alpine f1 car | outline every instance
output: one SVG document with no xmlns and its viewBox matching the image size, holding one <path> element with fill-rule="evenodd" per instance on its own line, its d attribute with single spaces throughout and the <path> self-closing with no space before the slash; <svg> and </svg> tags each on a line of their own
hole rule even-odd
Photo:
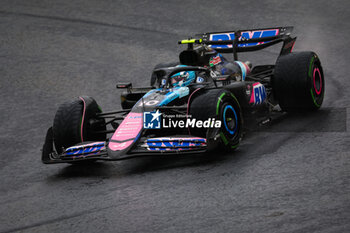
<svg viewBox="0 0 350 233">
<path fill-rule="evenodd" d="M 104 113 L 94 99 L 90 97 L 82 96 L 61 105 L 58 109 L 54 119 L 53 126 L 48 129 L 42 152 L 42 160 L 44 164 L 61 163 L 75 163 L 99 160 L 119 160 L 153 154 L 171 154 L 200 153 L 221 148 L 232 150 L 237 148 L 242 138 L 244 117 L 250 113 L 263 112 L 267 116 L 277 109 L 284 112 L 312 111 L 319 109 L 323 101 L 325 86 L 324 74 L 319 57 L 313 52 L 292 52 L 297 37 L 291 37 L 292 27 L 271 28 L 207 33 L 197 35 L 193 38 L 179 41 L 179 44 L 186 44 L 188 48 L 180 53 L 178 62 L 157 65 L 151 74 L 150 87 L 134 88 L 131 83 L 118 83 L 116 87 L 126 89 L 121 95 L 121 110 Z M 260 50 L 279 43 L 283 44 L 275 64 L 253 66 L 250 62 L 239 61 L 238 53 Z M 232 53 L 232 61 L 223 56 L 224 53 Z"/>
</svg>

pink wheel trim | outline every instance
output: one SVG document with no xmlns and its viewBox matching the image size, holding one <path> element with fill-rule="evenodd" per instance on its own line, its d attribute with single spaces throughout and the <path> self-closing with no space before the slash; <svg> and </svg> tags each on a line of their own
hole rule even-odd
<svg viewBox="0 0 350 233">
<path fill-rule="evenodd" d="M 83 107 L 84 105 L 83 109 L 83 113 L 81 123 L 81 127 L 80 131 L 81 137 L 81 142 L 84 142 L 83 137 L 83 128 L 85 115 L 86 109 L 86 105 L 85 101 L 82 97 L 78 97 L 83 101 Z"/>
<path fill-rule="evenodd" d="M 321 74 L 319 68 L 315 68 L 313 74 L 313 78 L 314 88 L 317 95 L 320 95 L 321 94 L 322 86 L 322 79 Z M 320 81 L 320 87 L 318 90 L 316 86 L 315 75 L 317 71 Z"/>
</svg>

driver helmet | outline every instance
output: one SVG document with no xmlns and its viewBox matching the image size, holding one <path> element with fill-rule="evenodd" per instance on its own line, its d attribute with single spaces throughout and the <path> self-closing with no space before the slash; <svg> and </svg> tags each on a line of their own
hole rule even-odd
<svg viewBox="0 0 350 233">
<path fill-rule="evenodd" d="M 183 71 L 178 73 L 177 73 L 171 76 L 170 81 L 173 87 L 179 87 L 186 86 L 193 82 L 195 79 L 196 75 L 194 71 Z M 185 67 L 185 65 L 178 65 L 178 67 Z"/>
</svg>

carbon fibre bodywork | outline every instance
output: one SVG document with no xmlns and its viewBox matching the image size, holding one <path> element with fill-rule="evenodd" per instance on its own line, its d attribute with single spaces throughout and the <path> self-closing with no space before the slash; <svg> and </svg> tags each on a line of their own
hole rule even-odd
<svg viewBox="0 0 350 233">
<path fill-rule="evenodd" d="M 42 161 L 47 164 L 82 161 L 87 160 L 119 160 L 141 156 L 159 154 L 203 153 L 216 147 L 220 137 L 219 130 L 215 128 L 208 129 L 205 136 L 191 135 L 190 129 L 186 128 L 168 129 L 148 129 L 144 124 L 145 112 L 176 113 L 188 116 L 191 101 L 206 90 L 219 89 L 224 90 L 231 94 L 238 102 L 243 114 L 255 112 L 260 109 L 264 109 L 265 113 L 271 111 L 271 107 L 276 105 L 271 85 L 271 78 L 273 74 L 274 65 L 257 66 L 252 69 L 246 64 L 237 60 L 237 52 L 241 52 L 258 50 L 283 41 L 281 55 L 291 52 L 296 38 L 290 38 L 291 27 L 284 28 L 244 30 L 232 32 L 219 32 L 202 34 L 200 39 L 195 39 L 180 41 L 181 44 L 188 44 L 188 49 L 180 53 L 180 62 L 186 66 L 167 67 L 154 70 L 156 86 L 140 88 L 133 88 L 131 84 L 120 84 L 116 87 L 128 89 L 121 97 L 124 110 L 107 113 L 100 113 L 93 116 L 87 112 L 89 102 L 87 97 L 80 97 L 84 103 L 84 109 L 83 116 L 88 113 L 92 118 L 99 119 L 107 116 L 113 118 L 105 124 L 111 124 L 114 129 L 105 132 L 114 134 L 104 141 L 91 142 L 83 140 L 78 144 L 62 149 L 63 153 L 58 153 L 54 145 L 53 128 L 48 129 L 42 153 Z M 195 72 L 197 78 L 183 86 L 172 86 L 170 82 L 171 77 L 180 72 Z M 234 61 L 230 62 L 218 52 L 229 52 L 234 54 Z M 129 106 L 133 107 L 129 109 L 124 109 Z"/>
</svg>

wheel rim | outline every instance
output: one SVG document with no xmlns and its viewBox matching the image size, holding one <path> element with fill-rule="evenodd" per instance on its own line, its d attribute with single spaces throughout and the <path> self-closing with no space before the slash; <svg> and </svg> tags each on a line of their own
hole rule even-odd
<svg viewBox="0 0 350 233">
<path fill-rule="evenodd" d="M 314 89 L 317 95 L 320 95 L 322 90 L 322 78 L 321 73 L 318 67 L 315 67 L 313 73 L 313 79 Z"/>
<path fill-rule="evenodd" d="M 223 112 L 223 117 L 224 125 L 226 130 L 230 135 L 234 135 L 237 130 L 237 114 L 234 108 L 230 105 L 226 105 Z"/>
</svg>

